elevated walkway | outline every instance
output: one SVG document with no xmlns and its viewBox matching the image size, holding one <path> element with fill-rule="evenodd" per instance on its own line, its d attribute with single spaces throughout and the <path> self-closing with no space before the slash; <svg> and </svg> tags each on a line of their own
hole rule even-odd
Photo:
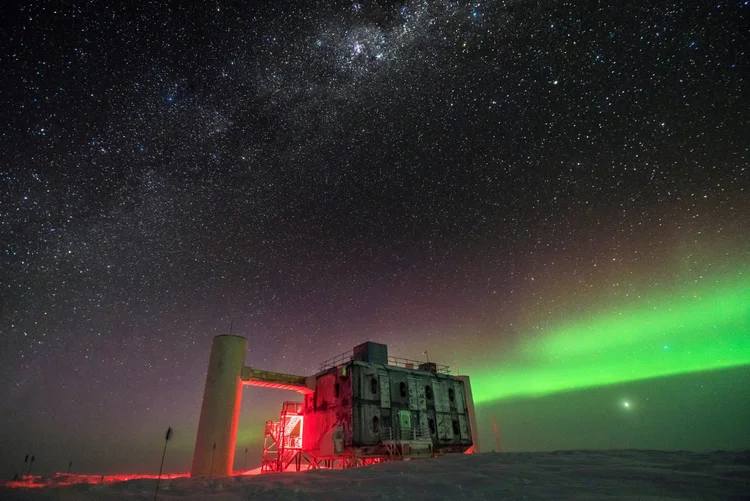
<svg viewBox="0 0 750 501">
<path fill-rule="evenodd" d="M 281 389 L 295 391 L 304 394 L 314 393 L 314 377 L 311 379 L 307 377 L 255 369 L 246 366 L 242 368 L 241 377 L 243 385 Z"/>
</svg>

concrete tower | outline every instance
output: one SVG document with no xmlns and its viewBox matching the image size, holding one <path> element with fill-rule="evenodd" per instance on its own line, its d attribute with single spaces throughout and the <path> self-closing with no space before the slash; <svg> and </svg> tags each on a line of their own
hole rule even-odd
<svg viewBox="0 0 750 501">
<path fill-rule="evenodd" d="M 241 336 L 229 335 L 219 335 L 214 338 L 211 351 L 191 471 L 191 477 L 215 475 L 220 476 L 230 476 L 232 471 L 242 392 L 242 375 L 247 349 L 247 339 Z"/>
</svg>

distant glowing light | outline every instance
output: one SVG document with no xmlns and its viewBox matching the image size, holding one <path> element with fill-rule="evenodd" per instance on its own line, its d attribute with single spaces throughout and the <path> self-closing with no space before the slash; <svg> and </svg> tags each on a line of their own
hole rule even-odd
<svg viewBox="0 0 750 501">
<path fill-rule="evenodd" d="M 623 401 L 623 407 L 627 409 L 629 409 L 631 406 L 630 402 L 626 400 L 627 401 Z"/>
</svg>

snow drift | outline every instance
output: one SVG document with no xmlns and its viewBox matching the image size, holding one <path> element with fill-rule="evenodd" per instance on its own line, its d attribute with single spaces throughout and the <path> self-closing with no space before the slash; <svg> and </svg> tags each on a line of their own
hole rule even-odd
<svg viewBox="0 0 750 501">
<path fill-rule="evenodd" d="M 334 501 L 371 500 L 406 501 L 423 500 L 546 500 L 550 499 L 605 500 L 750 500 L 750 452 L 705 452 L 627 451 L 563 451 L 539 453 L 489 453 L 473 455 L 457 455 L 414 461 L 389 463 L 348 470 L 312 470 L 308 472 L 237 476 L 217 479 L 194 479 L 183 477 L 161 479 L 160 500 L 216 500 L 227 501 L 250 500 L 311 500 Z M 154 498 L 155 478 L 140 478 L 121 482 L 97 484 L 56 485 L 52 483 L 40 488 L 0 488 L 0 500 L 130 500 L 150 500 Z"/>
</svg>

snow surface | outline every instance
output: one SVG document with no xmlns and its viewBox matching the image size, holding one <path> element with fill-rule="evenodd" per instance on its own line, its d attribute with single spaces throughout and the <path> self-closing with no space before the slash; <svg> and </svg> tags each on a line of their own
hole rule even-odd
<svg viewBox="0 0 750 501">
<path fill-rule="evenodd" d="M 395 501 L 408 500 L 629 500 L 652 501 L 681 500 L 750 500 L 750 452 L 711 452 L 707 453 L 627 450 L 623 451 L 563 451 L 539 453 L 489 453 L 473 455 L 455 455 L 414 461 L 389 463 L 348 470 L 315 470 L 299 473 L 237 476 L 218 479 L 192 479 L 184 477 L 162 480 L 158 498 L 162 500 L 217 500 L 226 501 L 249 500 L 266 501 L 319 500 L 324 501 L 381 500 Z M 149 478 L 114 483 L 18 488 L 0 487 L 0 500 L 25 500 L 85 501 L 98 500 L 152 500 L 156 480 Z"/>
</svg>

